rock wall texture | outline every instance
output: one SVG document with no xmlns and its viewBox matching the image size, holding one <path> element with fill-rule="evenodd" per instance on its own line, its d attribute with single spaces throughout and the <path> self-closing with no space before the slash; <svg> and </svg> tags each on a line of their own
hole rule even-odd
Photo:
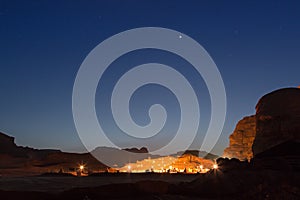
<svg viewBox="0 0 300 200">
<path fill-rule="evenodd" d="M 234 131 L 230 136 L 229 141 L 230 139 L 230 142 L 229 147 L 225 148 L 223 156 L 226 157 L 233 158 L 237 158 L 241 160 L 250 160 L 253 156 L 252 150 L 252 146 L 256 133 L 256 117 L 253 115 L 244 118 L 238 122 Z"/>
<path fill-rule="evenodd" d="M 285 88 L 270 93 L 266 95 L 261 98 L 256 106 L 256 136 L 252 147 L 254 155 L 258 154 L 262 152 L 286 141 L 298 141 L 299 143 L 300 137 L 300 88 Z"/>
</svg>

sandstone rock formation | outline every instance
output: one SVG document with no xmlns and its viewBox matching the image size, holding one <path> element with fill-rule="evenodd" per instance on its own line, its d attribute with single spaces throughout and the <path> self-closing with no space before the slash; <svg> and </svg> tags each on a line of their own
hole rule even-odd
<svg viewBox="0 0 300 200">
<path fill-rule="evenodd" d="M 254 155 L 256 155 L 286 141 L 294 141 L 299 142 L 300 138 L 300 88 L 285 88 L 270 93 L 262 97 L 259 101 L 256 107 L 256 136 L 253 145 L 253 149 Z"/>
<path fill-rule="evenodd" d="M 240 121 L 238 123 L 234 131 L 230 136 L 230 146 L 224 150 L 223 157 L 236 158 L 242 160 L 246 159 L 250 160 L 253 156 L 265 151 L 277 145 L 287 141 L 291 141 L 300 142 L 300 87 L 296 88 L 286 88 L 277 90 L 266 95 L 261 98 L 256 106 L 256 114 L 250 117 L 246 117 Z"/>
<path fill-rule="evenodd" d="M 241 160 L 245 160 L 246 159 L 250 160 L 253 156 L 252 150 L 252 146 L 256 133 L 256 119 L 254 115 L 253 116 L 249 116 L 244 118 L 238 122 L 234 131 L 230 136 L 230 142 L 229 147 L 227 147 L 224 151 L 223 157 L 233 158 L 237 158 Z"/>
</svg>

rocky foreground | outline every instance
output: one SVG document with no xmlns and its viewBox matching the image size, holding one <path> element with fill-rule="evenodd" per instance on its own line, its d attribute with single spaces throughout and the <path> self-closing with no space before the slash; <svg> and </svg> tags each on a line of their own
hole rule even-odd
<svg viewBox="0 0 300 200">
<path fill-rule="evenodd" d="M 184 177 L 191 175 L 176 174 L 107 174 L 107 177 L 103 176 L 99 177 L 68 177 L 64 178 L 54 177 L 31 177 L 31 188 L 27 188 L 28 184 L 23 184 L 24 188 L 23 191 L 19 189 L 17 190 L 0 190 L 0 197 L 6 199 L 22 199 L 29 200 L 51 199 L 55 200 L 72 199 L 78 200 L 95 199 L 191 199 L 287 199 L 299 199 L 300 195 L 299 184 L 299 172 L 276 170 L 258 169 L 248 164 L 235 160 L 219 160 L 220 170 L 213 170 L 206 174 L 193 175 L 190 177 Z M 61 184 L 69 184 L 74 187 L 62 191 L 57 187 Z M 56 190 L 47 191 L 47 184 L 56 184 L 48 187 Z M 103 184 L 97 185 L 99 180 Z M 118 177 L 117 183 L 113 180 Z M 224 161 L 229 163 L 222 165 Z M 6 182 L 0 180 L 0 184 Z"/>
</svg>

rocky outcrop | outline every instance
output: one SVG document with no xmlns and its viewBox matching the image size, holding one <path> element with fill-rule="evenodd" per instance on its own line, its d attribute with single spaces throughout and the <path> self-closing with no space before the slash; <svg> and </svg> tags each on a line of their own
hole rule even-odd
<svg viewBox="0 0 300 200">
<path fill-rule="evenodd" d="M 300 87 L 297 88 L 287 88 L 274 91 L 262 97 L 256 105 L 256 114 L 250 117 L 246 117 L 240 121 L 238 123 L 234 131 L 230 136 L 230 146 L 224 150 L 223 157 L 236 158 L 242 160 L 246 159 L 250 160 L 253 156 L 265 151 L 275 146 L 287 141 L 291 141 L 300 142 Z"/>
<path fill-rule="evenodd" d="M 253 148 L 254 156 L 269 149 L 277 145 L 287 141 L 294 141 L 299 142 L 300 138 L 300 88 L 285 88 L 270 93 L 262 97 L 259 101 L 256 107 L 256 136 L 253 144 Z"/>
<path fill-rule="evenodd" d="M 250 160 L 253 156 L 252 150 L 252 146 L 256 133 L 256 119 L 254 115 L 252 116 L 246 117 L 239 121 L 234 131 L 230 136 L 230 142 L 229 147 L 227 147 L 224 151 L 223 157 L 233 158 L 237 158 L 241 160 L 246 160 L 246 159 Z"/>
</svg>

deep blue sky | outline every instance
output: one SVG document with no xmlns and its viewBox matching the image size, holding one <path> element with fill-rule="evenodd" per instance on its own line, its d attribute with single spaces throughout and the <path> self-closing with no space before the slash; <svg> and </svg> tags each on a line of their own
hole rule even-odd
<svg viewBox="0 0 300 200">
<path fill-rule="evenodd" d="M 221 153 L 224 147 L 228 145 L 228 137 L 233 130 L 237 121 L 243 117 L 255 113 L 255 105 L 260 97 L 266 93 L 279 88 L 300 85 L 300 3 L 296 1 L 172 1 L 109 0 L 95 1 L 24 1 L 0 0 L 0 130 L 16 137 L 17 144 L 39 148 L 57 148 L 67 151 L 80 151 L 84 149 L 76 132 L 72 116 L 72 89 L 76 74 L 83 60 L 94 47 L 107 38 L 122 31 L 133 28 L 150 26 L 170 28 L 185 33 L 199 42 L 209 53 L 217 65 L 223 78 L 227 93 L 228 109 L 224 130 L 214 152 Z M 145 59 L 153 54 L 158 52 L 146 52 Z"/>
</svg>

